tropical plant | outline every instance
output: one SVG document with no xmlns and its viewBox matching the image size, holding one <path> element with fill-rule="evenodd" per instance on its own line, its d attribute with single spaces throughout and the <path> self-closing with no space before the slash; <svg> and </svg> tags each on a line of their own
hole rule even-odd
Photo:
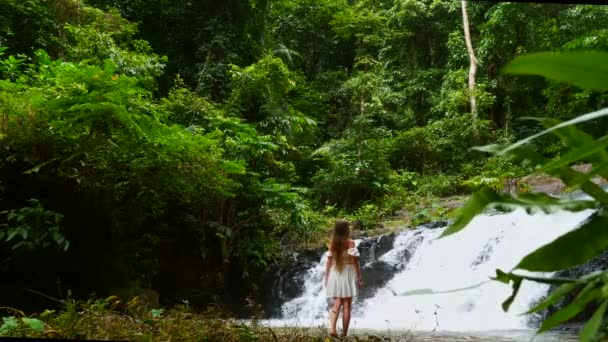
<svg viewBox="0 0 608 342">
<path fill-rule="evenodd" d="M 33 205 L 18 210 L 4 211 L 0 212 L 0 215 L 6 215 L 5 219 L 6 223 L 0 224 L 0 241 L 4 240 L 7 243 L 12 243 L 12 249 L 24 248 L 32 251 L 38 248 L 47 248 L 53 244 L 65 251 L 69 248 L 69 243 L 61 231 L 60 226 L 63 215 L 59 213 L 45 209 L 37 199 L 30 199 L 29 202 Z"/>
<path fill-rule="evenodd" d="M 597 176 L 608 177 L 608 136 L 595 137 L 574 126 L 608 115 L 608 107 L 564 122 L 549 118 L 534 118 L 545 126 L 545 130 L 509 145 L 487 145 L 476 149 L 500 156 L 521 161 L 531 170 L 539 171 L 558 177 L 569 186 L 581 188 L 591 199 L 557 198 L 542 194 L 500 194 L 495 190 L 487 187 L 475 193 L 462 210 L 456 220 L 444 232 L 442 236 L 448 236 L 462 230 L 474 217 L 490 207 L 506 210 L 522 207 L 531 212 L 537 211 L 552 212 L 559 210 L 578 211 L 595 208 L 595 213 L 579 227 L 528 254 L 510 271 L 497 270 L 495 280 L 512 285 L 513 289 L 512 295 L 503 302 L 503 308 L 506 312 L 516 296 L 523 280 L 559 285 L 549 296 L 529 310 L 528 313 L 539 312 L 556 303 L 569 293 L 578 293 L 572 302 L 545 319 L 538 332 L 544 332 L 574 317 L 590 305 L 598 305 L 594 314 L 581 331 L 581 341 L 594 341 L 605 335 L 606 323 L 604 319 L 608 305 L 608 271 L 596 271 L 575 279 L 551 278 L 531 275 L 516 271 L 549 272 L 559 271 L 584 263 L 608 249 L 608 233 L 607 227 L 608 194 L 591 179 Z M 536 53 L 519 57 L 506 66 L 505 73 L 537 75 L 572 84 L 577 87 L 591 91 L 608 91 L 607 73 L 605 66 L 608 61 L 608 53 L 591 51 L 585 52 L 578 51 L 563 53 Z M 567 148 L 566 153 L 556 158 L 546 158 L 529 146 L 528 142 L 547 134 L 555 134 Z M 586 174 L 574 170 L 570 166 L 584 161 L 592 163 L 591 171 Z"/>
</svg>

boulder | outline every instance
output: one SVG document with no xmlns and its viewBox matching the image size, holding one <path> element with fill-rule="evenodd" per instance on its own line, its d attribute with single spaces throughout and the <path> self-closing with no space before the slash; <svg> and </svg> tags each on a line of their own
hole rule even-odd
<svg viewBox="0 0 608 342">
<path fill-rule="evenodd" d="M 286 302 L 297 297 L 303 293 L 304 284 L 306 272 L 318 262 L 325 251 L 324 249 L 318 249 L 299 253 L 294 253 L 286 260 L 281 263 L 274 264 L 261 276 L 258 288 L 259 288 L 257 301 L 261 304 L 267 317 L 275 317 L 281 314 L 281 305 Z"/>
<path fill-rule="evenodd" d="M 397 266 L 389 264 L 383 261 L 375 261 L 361 268 L 362 274 L 364 281 L 364 287 L 360 290 L 359 295 L 357 300 L 362 300 L 373 297 L 377 290 L 385 286 L 399 269 Z"/>
<path fill-rule="evenodd" d="M 424 224 L 421 226 L 430 229 L 435 229 L 444 227 L 448 225 L 449 223 L 449 221 L 445 220 L 438 220 L 440 221 L 435 221 L 425 224 Z"/>
<path fill-rule="evenodd" d="M 358 248 L 360 254 L 359 261 L 361 266 L 376 260 L 389 251 L 393 248 L 395 238 L 395 234 L 391 233 L 374 237 L 365 238 L 359 243 Z"/>
</svg>

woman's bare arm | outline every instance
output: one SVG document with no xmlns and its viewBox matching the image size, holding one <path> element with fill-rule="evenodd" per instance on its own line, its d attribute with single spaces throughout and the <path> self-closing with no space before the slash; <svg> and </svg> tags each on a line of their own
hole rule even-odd
<svg viewBox="0 0 608 342">
<path fill-rule="evenodd" d="M 327 286 L 328 278 L 330 271 L 331 271 L 332 257 L 331 255 L 328 255 L 326 262 L 325 269 L 325 286 Z M 331 251 L 330 252 L 331 254 Z"/>
<path fill-rule="evenodd" d="M 358 258 L 355 258 L 354 264 L 355 266 L 356 276 L 357 274 L 357 280 L 360 282 L 362 282 L 362 276 L 360 268 L 360 266 Z"/>
<path fill-rule="evenodd" d="M 358 282 L 360 287 L 363 285 L 362 280 L 362 276 L 360 268 L 359 259 L 358 257 L 353 257 L 354 261 L 354 265 Z M 355 242 L 352 240 L 351 239 L 349 246 L 351 248 L 355 248 Z"/>
</svg>

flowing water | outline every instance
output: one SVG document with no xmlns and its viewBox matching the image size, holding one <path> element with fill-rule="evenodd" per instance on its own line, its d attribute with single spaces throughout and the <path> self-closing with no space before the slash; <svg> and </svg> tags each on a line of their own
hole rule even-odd
<svg viewBox="0 0 608 342">
<path fill-rule="evenodd" d="M 392 249 L 377 260 L 394 266 L 398 271 L 386 275 L 390 280 L 370 297 L 353 303 L 355 312 L 351 321 L 351 330 L 398 331 L 473 332 L 504 331 L 530 331 L 534 324 L 535 316 L 521 315 L 532 305 L 547 294 L 548 286 L 524 281 L 518 295 L 507 313 L 503 311 L 500 304 L 511 294 L 510 285 L 488 280 L 498 268 L 508 272 L 528 253 L 575 228 L 594 211 L 588 210 L 576 213 L 567 212 L 527 214 L 524 210 L 519 209 L 507 214 L 488 214 L 477 216 L 463 231 L 442 239 L 437 239 L 446 227 L 433 229 L 423 227 L 398 233 Z M 327 325 L 328 302 L 323 285 L 323 277 L 326 254 L 305 274 L 304 288 L 302 295 L 283 304 L 282 317 L 268 321 L 272 326 L 302 326 L 311 327 Z M 442 291 L 468 287 L 480 283 L 484 285 L 462 291 L 439 294 L 413 295 L 401 295 L 405 292 L 420 289 Z"/>
</svg>

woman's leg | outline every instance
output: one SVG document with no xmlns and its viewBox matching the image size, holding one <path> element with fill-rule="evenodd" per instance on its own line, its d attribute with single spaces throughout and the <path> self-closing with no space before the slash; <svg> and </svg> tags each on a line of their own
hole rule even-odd
<svg viewBox="0 0 608 342">
<path fill-rule="evenodd" d="M 351 311 L 352 297 L 347 297 L 349 298 L 342 298 L 343 312 L 342 323 L 343 321 L 343 336 L 346 336 L 348 332 L 349 324 L 350 323 Z"/>
<path fill-rule="evenodd" d="M 339 312 L 341 304 L 341 298 L 336 297 L 333 304 L 329 314 L 330 320 L 330 334 L 334 335 L 338 334 L 336 332 L 336 328 L 338 317 Z"/>
</svg>

